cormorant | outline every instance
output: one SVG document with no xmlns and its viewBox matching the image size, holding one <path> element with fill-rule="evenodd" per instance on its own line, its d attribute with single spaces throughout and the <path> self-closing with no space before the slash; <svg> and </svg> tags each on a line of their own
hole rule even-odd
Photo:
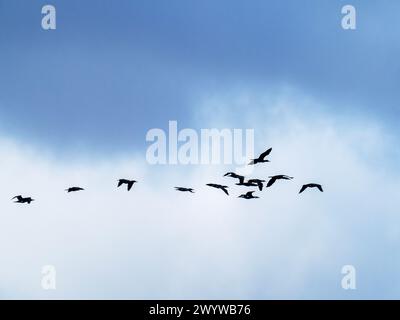
<svg viewBox="0 0 400 320">
<path fill-rule="evenodd" d="M 300 193 L 301 193 L 307 189 L 308 188 L 317 188 L 321 191 L 319 192 L 323 192 L 323 189 L 321 185 L 320 184 L 310 183 L 311 184 L 307 184 L 303 185 L 299 192 Z"/>
<path fill-rule="evenodd" d="M 10 200 L 17 199 L 17 200 L 13 202 L 16 203 L 26 203 L 30 204 L 33 201 L 35 201 L 35 199 L 33 199 L 30 197 L 25 197 L 25 198 L 20 195 L 14 197 Z"/>
<path fill-rule="evenodd" d="M 228 190 L 227 191 L 228 186 L 221 185 L 217 184 L 210 183 L 206 185 L 208 186 L 219 189 L 223 190 L 226 194 L 227 195 L 229 195 Z"/>
<path fill-rule="evenodd" d="M 294 178 L 286 175 L 274 175 L 276 176 L 272 176 L 268 177 L 271 179 L 268 182 L 266 187 L 270 187 L 278 180 L 282 180 L 280 179 L 286 180 L 290 180 Z"/>
<path fill-rule="evenodd" d="M 175 188 L 177 191 L 186 192 L 194 193 L 194 189 L 190 188 L 180 187 L 175 187 Z"/>
<path fill-rule="evenodd" d="M 69 192 L 67 193 L 74 192 L 85 190 L 83 188 L 79 187 L 71 187 L 65 190 L 65 191 Z"/>
<path fill-rule="evenodd" d="M 260 197 L 256 196 L 253 196 L 253 193 L 256 191 L 250 191 L 245 194 L 240 195 L 238 198 L 251 199 L 255 199 Z"/>
<path fill-rule="evenodd" d="M 137 181 L 135 180 L 119 179 L 118 184 L 117 188 L 118 187 L 119 187 L 124 184 L 127 184 L 127 191 L 130 191 L 134 183 L 137 183 Z"/>
<path fill-rule="evenodd" d="M 260 191 L 262 191 L 263 187 L 263 182 L 265 182 L 265 180 L 255 179 L 252 179 L 248 180 L 248 183 L 253 183 L 257 184 Z"/>
<path fill-rule="evenodd" d="M 260 154 L 258 158 L 254 159 L 253 158 L 249 164 L 250 165 L 254 165 L 258 163 L 271 162 L 268 160 L 264 158 L 269 155 L 271 153 L 272 149 L 273 148 L 270 148 L 264 152 L 261 154 Z"/>
</svg>

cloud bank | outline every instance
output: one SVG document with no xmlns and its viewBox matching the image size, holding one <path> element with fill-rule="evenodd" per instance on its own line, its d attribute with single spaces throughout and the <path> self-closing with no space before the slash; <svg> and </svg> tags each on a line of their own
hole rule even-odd
<svg viewBox="0 0 400 320">
<path fill-rule="evenodd" d="M 113 159 L 77 158 L 71 161 L 61 160 L 51 153 L 6 137 L 0 138 L 0 216 L 0 250 L 2 257 L 0 298 L 47 298 L 51 299 L 100 298 L 172 299 L 207 298 L 257 299 L 282 298 L 397 298 L 400 291 L 397 274 L 399 263 L 397 251 L 400 235 L 398 210 L 399 172 L 393 164 L 399 153 L 391 147 L 392 137 L 380 124 L 371 119 L 333 113 L 309 98 L 295 94 L 275 96 L 244 93 L 205 97 L 198 110 L 199 123 L 219 127 L 250 127 L 256 130 L 256 152 L 272 145 L 271 163 L 257 167 L 251 176 L 265 178 L 273 174 L 289 174 L 295 177 L 294 181 L 278 183 L 262 193 L 260 199 L 249 201 L 236 198 L 243 190 L 222 175 L 231 168 L 223 166 L 169 166 L 153 167 L 145 163 L 143 154 L 134 153 Z M 341 267 L 347 264 L 355 265 L 357 272 L 357 291 L 346 291 L 341 288 Z M 41 289 L 41 268 L 45 265 L 55 265 L 57 272 L 57 290 L 47 291 Z M 119 177 L 133 177 L 140 181 L 130 193 L 115 187 Z M 324 185 L 325 193 L 310 191 L 298 196 L 298 190 L 302 184 L 315 181 Z M 17 205 L 9 200 L 16 194 L 31 196 L 38 200 L 29 206 Z M 209 182 L 230 184 L 231 197 L 205 186 Z M 196 189 L 196 194 L 181 194 L 172 190 L 175 185 L 191 186 Z M 84 186 L 86 191 L 68 195 L 62 190 L 73 185 Z M 244 117 L 229 116 L 247 110 Z"/>
</svg>

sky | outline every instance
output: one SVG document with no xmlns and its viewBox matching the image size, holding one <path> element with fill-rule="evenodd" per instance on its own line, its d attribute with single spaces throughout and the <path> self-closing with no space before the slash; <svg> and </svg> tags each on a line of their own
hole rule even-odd
<svg viewBox="0 0 400 320">
<path fill-rule="evenodd" d="M 400 293 L 398 245 L 400 241 L 399 194 L 399 120 L 400 46 L 398 40 L 400 2 L 396 1 L 331 1 L 326 0 L 244 1 L 100 1 L 54 0 L 58 29 L 45 31 L 41 27 L 41 7 L 51 2 L 42 1 L 0 0 L 0 208 L 0 248 L 3 263 L 0 269 L 0 298 L 48 299 L 103 298 L 116 299 L 223 298 L 246 299 L 333 299 L 398 298 Z M 169 121 L 177 120 L 179 128 L 225 128 L 254 129 L 256 153 L 273 146 L 271 163 L 257 167 L 250 175 L 266 179 L 271 174 L 290 174 L 296 179 L 259 193 L 260 199 L 246 201 L 235 197 L 240 190 L 222 174 L 235 167 L 224 165 L 151 165 L 146 162 L 146 133 L 153 128 L 167 129 Z M 43 290 L 40 285 L 42 265 L 55 265 L 57 272 L 57 290 Z M 341 267 L 350 264 L 357 269 L 357 290 L 342 290 Z M 351 3 L 357 11 L 357 30 L 343 30 L 341 8 Z M 116 180 L 122 176 L 139 180 L 131 194 L 116 188 Z M 325 193 L 310 192 L 298 197 L 299 186 L 312 181 L 323 183 Z M 205 186 L 209 181 L 227 184 L 234 193 L 229 198 Z M 31 206 L 17 206 L 9 200 L 16 194 L 32 195 L 36 200 Z M 175 193 L 174 185 L 194 186 L 195 195 Z M 80 184 L 86 191 L 66 196 L 64 188 Z"/>
</svg>

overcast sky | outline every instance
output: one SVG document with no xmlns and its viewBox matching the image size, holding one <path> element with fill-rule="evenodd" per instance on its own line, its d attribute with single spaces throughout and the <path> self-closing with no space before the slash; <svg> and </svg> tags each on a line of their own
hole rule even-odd
<svg viewBox="0 0 400 320">
<path fill-rule="evenodd" d="M 0 239 L 1 265 L 0 270 L 0 298 L 398 298 L 400 293 L 398 246 L 400 242 L 399 183 L 400 51 L 398 36 L 400 3 L 396 1 L 351 1 L 357 11 L 357 30 L 343 30 L 341 26 L 341 7 L 350 1 L 307 0 L 263 1 L 101 1 L 55 0 L 51 2 L 57 9 L 57 30 L 45 31 L 41 28 L 41 9 L 46 1 L 0 0 Z M 150 166 L 145 160 L 147 130 L 167 127 L 170 120 L 177 120 L 179 128 L 251 128 L 255 130 L 257 152 L 273 146 L 272 162 L 255 170 L 253 175 L 262 178 L 281 173 L 295 176 L 294 180 L 262 192 L 261 199 L 246 201 L 236 198 L 238 189 L 222 176 L 231 166 Z M 57 291 L 45 291 L 40 288 L 41 267 L 47 264 L 57 267 Z M 353 264 L 357 270 L 357 291 L 345 291 L 340 286 L 342 265 Z M 207 182 L 228 183 L 234 194 L 230 199 L 204 186 Z M 324 184 L 325 193 L 310 192 L 298 197 L 300 184 L 314 181 Z M 116 180 L 121 177 L 136 178 L 139 182 L 130 194 L 116 188 Z M 16 206 L 9 199 L 16 194 L 32 195 L 37 201 L 29 206 Z M 177 194 L 171 187 L 184 184 L 196 188 L 196 194 Z M 70 185 L 80 185 L 88 189 L 79 194 L 66 195 L 63 190 Z"/>
</svg>

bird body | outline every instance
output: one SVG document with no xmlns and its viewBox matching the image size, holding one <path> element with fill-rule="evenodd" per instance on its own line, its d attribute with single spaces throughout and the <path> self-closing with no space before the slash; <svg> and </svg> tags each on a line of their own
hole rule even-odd
<svg viewBox="0 0 400 320">
<path fill-rule="evenodd" d="M 127 191 L 130 191 L 132 187 L 135 184 L 133 183 L 137 183 L 137 181 L 136 180 L 120 179 L 119 179 L 117 188 L 118 187 L 119 187 L 124 184 L 127 184 Z"/>
<path fill-rule="evenodd" d="M 244 182 L 240 184 L 236 184 L 238 185 L 247 186 L 248 187 L 257 186 L 257 184 L 250 182 Z"/>
<path fill-rule="evenodd" d="M 250 191 L 246 193 L 239 196 L 238 197 L 238 198 L 251 199 L 255 199 L 260 197 L 256 196 L 253 196 L 253 193 L 256 191 Z"/>
<path fill-rule="evenodd" d="M 69 192 L 67 193 L 74 192 L 85 190 L 83 188 L 79 187 L 71 187 L 65 190 L 65 191 Z"/>
<path fill-rule="evenodd" d="M 30 197 L 23 197 L 20 195 L 14 197 L 10 200 L 18 199 L 17 200 L 13 202 L 16 203 L 26 203 L 30 204 L 32 201 L 36 201 Z"/>
<path fill-rule="evenodd" d="M 254 165 L 258 163 L 260 163 L 271 162 L 268 160 L 264 158 L 266 157 L 271 153 L 272 149 L 273 148 L 270 148 L 264 152 L 261 154 L 260 154 L 258 158 L 252 159 L 249 165 Z"/>
<path fill-rule="evenodd" d="M 323 192 L 323 189 L 321 185 L 319 184 L 313 183 L 309 183 L 311 184 L 307 184 L 303 185 L 299 192 L 299 194 L 306 190 L 308 188 L 317 188 L 321 191 L 319 192 Z"/>
<path fill-rule="evenodd" d="M 236 183 L 236 185 L 249 187 L 253 187 L 258 186 L 256 183 L 250 182 L 246 181 L 248 182 L 240 181 L 242 182 Z"/>
<path fill-rule="evenodd" d="M 274 175 L 276 176 L 272 176 L 268 177 L 271 179 L 268 182 L 266 187 L 270 187 L 278 180 L 290 180 L 294 178 L 286 175 Z"/>
<path fill-rule="evenodd" d="M 194 193 L 194 189 L 190 188 L 180 187 L 175 187 L 175 188 L 177 191 L 186 192 Z"/>
<path fill-rule="evenodd" d="M 244 178 L 245 177 L 241 177 L 239 180 L 239 181 L 240 182 L 235 184 L 241 186 L 253 187 L 257 187 L 259 185 L 254 180 L 257 180 L 255 179 L 248 180 L 247 183 Z M 252 180 L 253 180 L 252 182 L 251 180 Z"/>
<path fill-rule="evenodd" d="M 265 180 L 255 179 L 251 179 L 247 181 L 249 182 L 248 183 L 252 184 L 256 184 L 258 187 L 261 192 L 263 188 L 263 182 L 265 182 Z"/>
<path fill-rule="evenodd" d="M 244 176 L 236 174 L 237 173 L 231 172 L 226 173 L 224 176 L 226 176 L 239 179 L 239 180 L 244 179 Z"/>
<path fill-rule="evenodd" d="M 227 195 L 229 195 L 228 189 L 227 191 L 228 186 L 221 185 L 212 183 L 210 183 L 206 185 L 214 188 L 220 189 Z"/>
</svg>

